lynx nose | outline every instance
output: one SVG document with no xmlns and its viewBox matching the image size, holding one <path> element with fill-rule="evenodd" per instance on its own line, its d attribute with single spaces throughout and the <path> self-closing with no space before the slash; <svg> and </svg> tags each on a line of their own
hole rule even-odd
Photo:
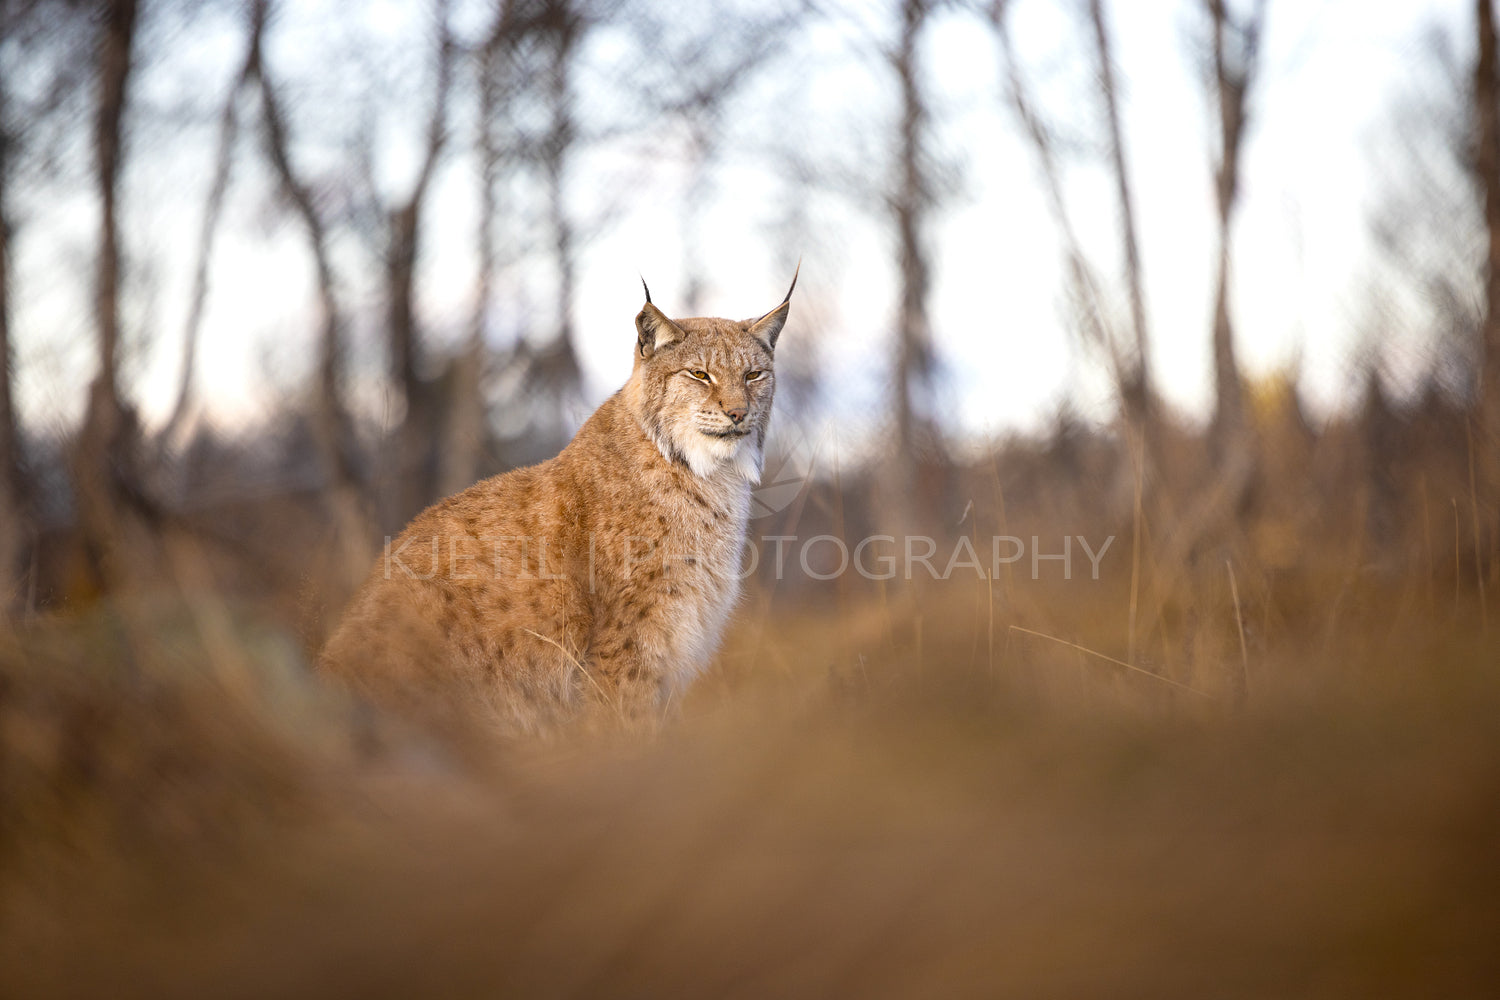
<svg viewBox="0 0 1500 1000">
<path fill-rule="evenodd" d="M 743 407 L 733 407 L 725 410 L 726 415 L 730 418 L 733 423 L 737 425 L 743 421 L 747 414 L 747 408 Z"/>
</svg>

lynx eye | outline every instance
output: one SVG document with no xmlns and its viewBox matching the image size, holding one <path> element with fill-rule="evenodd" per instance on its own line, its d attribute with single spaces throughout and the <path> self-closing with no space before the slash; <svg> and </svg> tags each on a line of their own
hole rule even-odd
<svg viewBox="0 0 1500 1000">
<path fill-rule="evenodd" d="M 753 370 L 746 373 L 745 380 L 748 382 L 760 380 L 766 373 L 762 370 Z"/>
<path fill-rule="evenodd" d="M 703 370 L 692 370 L 689 374 L 696 379 L 707 382 L 709 379 L 709 374 Z"/>
</svg>

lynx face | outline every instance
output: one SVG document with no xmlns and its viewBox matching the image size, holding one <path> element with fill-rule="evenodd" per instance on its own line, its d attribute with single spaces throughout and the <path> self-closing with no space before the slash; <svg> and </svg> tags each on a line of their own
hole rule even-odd
<svg viewBox="0 0 1500 1000">
<path fill-rule="evenodd" d="M 640 411 L 644 429 L 667 459 L 686 463 L 698 477 L 708 477 L 729 465 L 745 480 L 754 483 L 760 480 L 764 444 L 774 392 L 774 347 L 789 310 L 789 299 L 761 318 L 739 322 L 705 318 L 670 320 L 649 301 L 637 317 L 638 341 L 636 372 L 642 391 Z"/>
</svg>

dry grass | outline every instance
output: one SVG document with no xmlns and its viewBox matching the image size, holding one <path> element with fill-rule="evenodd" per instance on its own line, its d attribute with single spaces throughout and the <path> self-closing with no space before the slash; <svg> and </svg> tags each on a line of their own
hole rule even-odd
<svg viewBox="0 0 1500 1000">
<path fill-rule="evenodd" d="M 6 642 L 0 683 L 0 790 L 4 796 L 0 971 L 4 996 L 924 995 L 1486 995 L 1499 974 L 1500 884 L 1493 853 L 1500 834 L 1500 680 L 1477 618 L 1416 615 L 1405 588 L 1362 587 L 1347 595 L 1335 635 L 1323 636 L 1325 609 L 1281 618 L 1252 661 L 1254 701 L 1238 713 L 1227 698 L 1240 654 L 1232 606 L 1198 647 L 1226 653 L 1217 678 L 1201 661 L 1176 667 L 1179 677 L 1218 696 L 1204 699 L 1058 642 L 1001 640 L 991 661 L 986 635 L 1024 620 L 1088 649 L 1124 642 L 1128 620 L 1110 589 L 1024 593 L 994 614 L 957 583 L 826 612 L 742 620 L 721 662 L 659 737 L 514 750 L 483 776 L 459 768 L 432 747 L 394 737 L 303 676 L 294 647 L 261 622 L 223 612 L 243 654 L 227 669 L 204 652 L 199 614 L 171 605 L 47 623 Z"/>
<path fill-rule="evenodd" d="M 1019 568 L 996 579 L 753 590 L 717 666 L 693 688 L 662 732 L 496 749 L 483 764 L 374 716 L 309 678 L 284 592 L 237 607 L 215 597 L 214 572 L 195 575 L 195 598 L 109 604 L 0 635 L 0 996 L 997 996 L 1490 996 L 1499 977 L 1500 661 L 1464 544 L 1450 559 L 1435 547 L 1423 480 L 1423 522 L 1378 551 L 1331 514 L 1263 514 L 1181 563 L 1159 564 L 1169 514 L 1129 497 L 1112 571 L 1099 580 L 1033 581 Z M 1046 480 L 1007 510 L 988 469 L 968 532 L 1032 535 L 1059 523 L 1107 524 Z M 820 505 L 841 532 L 846 509 L 813 496 L 800 533 L 811 536 Z"/>
</svg>

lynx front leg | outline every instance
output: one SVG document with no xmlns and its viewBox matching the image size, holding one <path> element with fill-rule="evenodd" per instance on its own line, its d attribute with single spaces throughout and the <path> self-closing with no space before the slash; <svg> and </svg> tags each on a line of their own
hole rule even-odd
<svg viewBox="0 0 1500 1000">
<path fill-rule="evenodd" d="M 599 648 L 592 658 L 592 674 L 599 679 L 604 707 L 631 728 L 652 726 L 661 721 L 665 672 L 661 657 L 635 637 L 626 637 L 618 642 Z"/>
</svg>

